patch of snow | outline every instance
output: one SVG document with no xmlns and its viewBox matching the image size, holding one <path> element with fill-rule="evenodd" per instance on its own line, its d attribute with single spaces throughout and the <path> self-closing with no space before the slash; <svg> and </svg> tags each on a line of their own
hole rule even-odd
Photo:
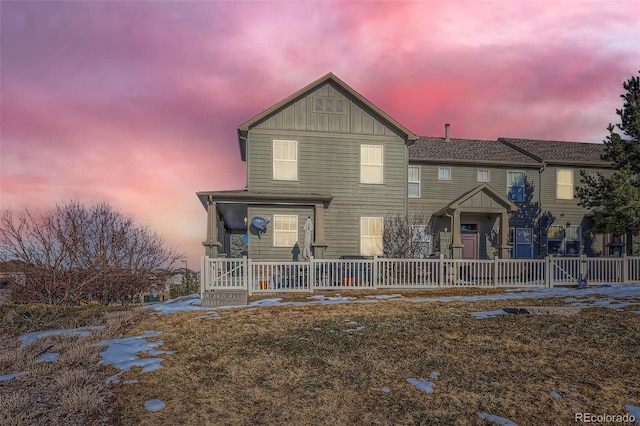
<svg viewBox="0 0 640 426">
<path fill-rule="evenodd" d="M 201 307 L 200 293 L 190 295 L 178 297 L 164 302 L 152 305 L 152 308 L 159 312 L 161 314 L 168 314 L 178 312 L 201 310 L 209 310 L 214 308 Z"/>
<path fill-rule="evenodd" d="M 631 405 L 625 405 L 624 407 L 629 413 L 635 417 L 636 421 L 636 422 L 640 423 L 640 407 Z"/>
<path fill-rule="evenodd" d="M 57 335 L 77 335 L 81 337 L 89 337 L 92 333 L 91 329 L 59 329 L 57 330 L 52 330 L 31 332 L 20 336 L 19 339 L 21 342 L 21 346 L 26 346 L 42 338 Z"/>
<path fill-rule="evenodd" d="M 437 379 L 439 376 L 439 372 L 438 372 L 435 371 L 430 374 L 430 378 L 433 380 Z"/>
<path fill-rule="evenodd" d="M 321 331 L 322 329 L 318 327 L 314 327 L 313 330 L 316 331 Z"/>
<path fill-rule="evenodd" d="M 356 325 L 359 324 L 355 321 L 345 320 L 346 325 Z"/>
<path fill-rule="evenodd" d="M 550 391 L 550 396 L 554 397 L 555 398 L 561 398 L 561 396 L 558 392 L 552 391 L 551 393 Z"/>
<path fill-rule="evenodd" d="M 507 312 L 502 309 L 498 310 L 488 311 L 474 312 L 470 314 L 476 318 L 487 318 L 494 317 L 500 315 L 507 314 Z"/>
<path fill-rule="evenodd" d="M 350 328 L 352 329 L 346 329 L 343 331 L 348 332 L 360 331 L 364 329 L 364 326 L 360 326 L 358 327 L 354 328 L 356 329 Z"/>
<path fill-rule="evenodd" d="M 483 412 L 478 412 L 478 416 L 481 418 L 494 423 L 504 426 L 517 426 L 517 424 L 505 418 Z"/>
<path fill-rule="evenodd" d="M 389 391 L 391 390 L 387 387 L 384 387 L 380 388 L 372 388 L 371 390 L 377 391 L 381 391 L 387 393 L 391 392 Z"/>
<path fill-rule="evenodd" d="M 10 374 L 0 375 L 0 382 L 12 380 L 13 379 L 19 375 L 19 373 L 14 373 L 16 374 Z"/>
<path fill-rule="evenodd" d="M 147 410 L 151 412 L 156 412 L 162 410 L 166 405 L 162 400 L 156 399 L 152 399 L 154 400 L 150 400 L 146 401 L 144 405 L 146 410 Z"/>
<path fill-rule="evenodd" d="M 54 362 L 58 360 L 60 356 L 60 354 L 58 353 L 46 353 L 48 354 L 44 354 L 37 362 Z"/>
<path fill-rule="evenodd" d="M 377 299 L 403 299 L 403 296 L 399 294 L 393 294 L 389 295 L 369 295 L 365 296 L 366 298 Z"/>
<path fill-rule="evenodd" d="M 153 356 L 165 354 L 172 354 L 172 351 L 161 351 L 154 349 L 158 346 L 162 345 L 164 341 L 147 342 L 147 338 L 160 336 L 161 332 L 147 331 L 144 335 L 100 341 L 100 345 L 106 345 L 107 349 L 101 353 L 102 359 L 98 364 L 107 365 L 111 365 L 120 370 L 117 374 L 108 378 L 106 383 L 119 383 L 118 376 L 134 367 L 142 367 L 142 373 L 155 371 L 161 368 L 162 358 L 139 358 L 137 353 L 146 353 Z"/>
<path fill-rule="evenodd" d="M 427 393 L 432 393 L 435 385 L 435 383 L 425 380 L 427 379 L 422 378 L 418 379 L 412 378 L 408 378 L 407 381 L 408 382 L 416 387 L 420 390 Z"/>
</svg>

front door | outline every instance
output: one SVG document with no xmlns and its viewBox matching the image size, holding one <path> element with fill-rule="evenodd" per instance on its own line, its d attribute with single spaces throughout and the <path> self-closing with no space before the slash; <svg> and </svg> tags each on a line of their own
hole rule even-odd
<svg viewBox="0 0 640 426">
<path fill-rule="evenodd" d="M 463 245 L 462 252 L 462 259 L 477 259 L 478 243 L 478 233 L 474 232 L 461 232 L 461 240 Z"/>
</svg>

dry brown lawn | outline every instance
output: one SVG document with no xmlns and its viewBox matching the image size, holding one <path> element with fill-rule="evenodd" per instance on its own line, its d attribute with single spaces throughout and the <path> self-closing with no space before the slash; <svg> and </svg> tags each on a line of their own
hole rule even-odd
<svg viewBox="0 0 640 426">
<path fill-rule="evenodd" d="M 624 404 L 640 406 L 640 316 L 631 310 L 620 311 L 604 308 L 589 308 L 572 317 L 503 315 L 479 320 L 469 313 L 500 309 L 508 305 L 561 305 L 563 300 L 412 303 L 409 299 L 335 305 L 282 306 L 220 310 L 220 319 L 201 318 L 202 312 L 155 315 L 139 323 L 130 333 L 141 334 L 146 330 L 162 331 L 163 349 L 177 351 L 166 357 L 162 369 L 145 375 L 136 370 L 121 376 L 140 380 L 134 385 L 117 385 L 117 423 L 127 425 L 305 425 L 490 424 L 477 416 L 479 411 L 507 418 L 520 425 L 562 425 L 574 423 L 574 413 L 625 414 Z M 407 382 L 407 378 L 426 379 L 435 382 L 434 393 L 426 393 Z M 160 398 L 167 406 L 157 413 L 144 410 L 144 401 Z M 484 292 L 480 290 L 464 290 L 464 294 Z M 429 379 L 433 371 L 439 373 L 437 379 Z M 554 390 L 561 398 L 549 395 Z M 409 292 L 409 298 L 421 295 Z M 436 293 L 424 293 L 432 298 Z"/>
</svg>

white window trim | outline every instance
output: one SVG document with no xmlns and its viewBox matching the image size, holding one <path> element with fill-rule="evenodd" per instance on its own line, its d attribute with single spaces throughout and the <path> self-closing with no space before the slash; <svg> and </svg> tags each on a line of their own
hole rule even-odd
<svg viewBox="0 0 640 426">
<path fill-rule="evenodd" d="M 274 139 L 272 142 L 272 179 L 276 181 L 298 181 L 298 160 L 299 156 L 298 147 L 298 141 L 294 140 L 284 140 Z M 281 159 L 275 159 L 275 148 L 276 142 L 281 142 L 294 143 L 296 156 L 295 160 Z M 287 179 L 281 178 L 276 177 L 276 161 L 281 162 L 286 162 L 295 163 L 295 178 L 291 179 Z"/>
<path fill-rule="evenodd" d="M 560 168 L 556 170 L 556 199 L 567 200 L 571 200 L 575 197 L 573 184 L 574 178 L 574 169 Z M 567 171 L 571 173 L 571 184 L 560 183 L 559 176 L 561 171 Z M 567 188 L 567 187 L 571 189 L 571 197 L 560 197 L 560 187 Z"/>
<path fill-rule="evenodd" d="M 478 169 L 477 172 L 477 181 L 480 182 L 490 182 L 490 170 L 488 169 Z M 487 174 L 487 180 L 480 180 L 480 172 L 486 172 Z"/>
<path fill-rule="evenodd" d="M 410 183 L 417 183 L 418 185 L 418 194 L 417 196 L 413 196 L 409 195 L 409 191 L 407 186 L 407 194 L 408 198 L 421 198 L 421 168 L 420 166 L 416 166 L 408 165 L 408 170 L 412 168 L 417 169 L 418 171 L 418 176 L 417 181 L 412 181 L 408 179 L 407 183 L 408 187 Z"/>
<path fill-rule="evenodd" d="M 451 181 L 452 179 L 452 168 L 450 167 L 438 167 L 438 181 Z M 444 169 L 448 170 L 448 176 L 450 176 L 446 179 L 442 179 L 441 176 L 441 170 L 446 170 Z"/>
<path fill-rule="evenodd" d="M 296 242 L 298 241 L 298 215 L 273 215 L 273 247 L 294 247 Z M 277 236 L 278 232 L 285 232 L 289 233 L 294 231 L 287 231 L 277 230 L 276 226 L 279 218 L 295 218 L 295 239 L 294 243 L 289 245 L 287 244 L 276 244 Z"/>
<path fill-rule="evenodd" d="M 526 179 L 526 175 L 525 171 L 521 170 L 508 170 L 507 173 L 507 185 L 506 192 L 507 198 L 509 201 L 516 202 L 523 202 L 525 201 Z M 509 190 L 512 186 L 509 185 L 509 173 L 521 173 L 523 177 L 523 186 L 522 184 L 523 192 L 523 196 L 521 201 L 519 200 L 511 200 L 509 197 Z"/>
<path fill-rule="evenodd" d="M 383 247 L 384 225 L 384 217 L 371 217 L 365 216 L 367 217 L 360 217 L 360 254 L 366 256 L 381 255 L 383 252 Z M 379 220 L 381 224 L 380 247 L 380 253 L 364 253 L 363 247 L 364 249 L 363 238 L 373 238 L 370 236 L 363 236 L 363 227 L 364 223 L 363 223 L 365 219 L 370 219 Z"/>
<path fill-rule="evenodd" d="M 378 144 L 360 144 L 360 183 L 364 184 L 379 185 L 384 184 L 384 145 Z M 372 148 L 381 149 L 381 156 L 382 164 L 365 164 L 363 161 L 363 157 L 362 152 L 363 148 Z M 363 166 L 377 166 L 381 167 L 382 171 L 381 176 L 381 182 L 368 182 L 363 179 Z"/>
</svg>

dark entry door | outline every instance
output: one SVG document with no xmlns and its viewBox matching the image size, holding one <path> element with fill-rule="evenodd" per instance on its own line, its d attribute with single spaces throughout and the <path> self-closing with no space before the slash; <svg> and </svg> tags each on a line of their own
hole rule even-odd
<svg viewBox="0 0 640 426">
<path fill-rule="evenodd" d="M 463 246 L 462 251 L 462 259 L 477 259 L 478 243 L 478 233 L 474 232 L 462 232 L 461 237 L 462 242 Z"/>
</svg>

